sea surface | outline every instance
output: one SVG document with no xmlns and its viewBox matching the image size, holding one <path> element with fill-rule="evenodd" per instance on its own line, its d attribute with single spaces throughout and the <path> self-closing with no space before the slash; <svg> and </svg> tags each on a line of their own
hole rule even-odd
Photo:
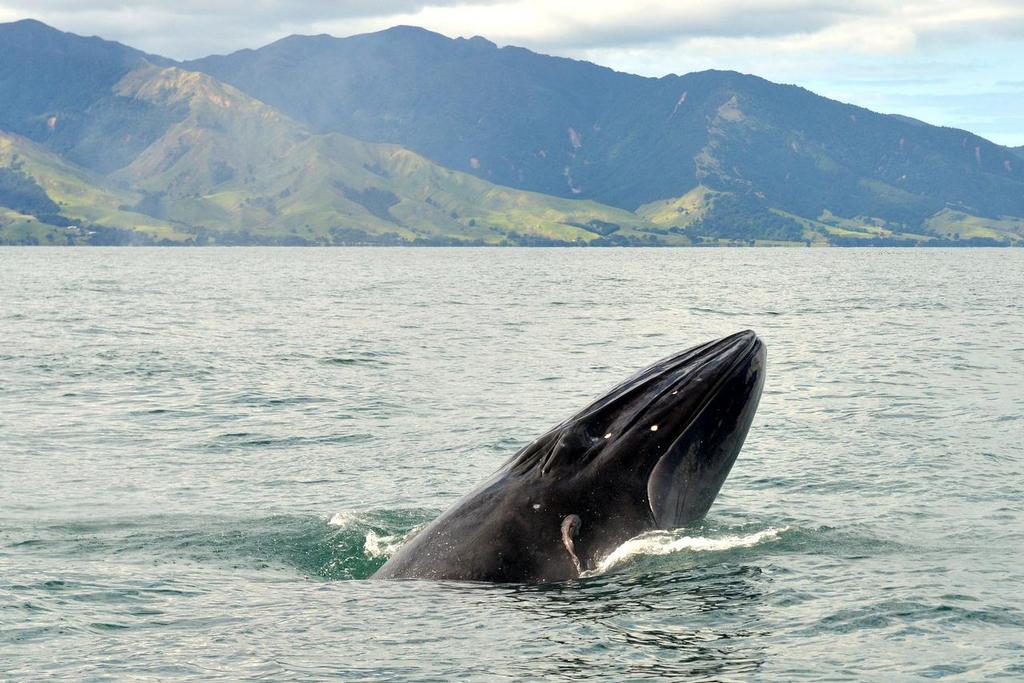
<svg viewBox="0 0 1024 683">
<path fill-rule="evenodd" d="M 0 248 L 0 679 L 387 680 L 758 680 L 1024 680 L 1024 250 L 637 249 L 280 249 Z M 757 330 L 769 349 L 766 389 L 745 447 L 709 516 L 698 526 L 630 541 L 590 577 L 550 586 L 366 580 L 411 530 L 429 521 L 536 436 L 642 366 L 680 349 L 746 328 Z"/>
</svg>

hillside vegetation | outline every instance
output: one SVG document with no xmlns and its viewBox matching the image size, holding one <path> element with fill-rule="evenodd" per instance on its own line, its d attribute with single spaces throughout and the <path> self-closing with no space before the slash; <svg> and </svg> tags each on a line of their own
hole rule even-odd
<svg viewBox="0 0 1024 683">
<path fill-rule="evenodd" d="M 65 161 L 56 155 L 23 138 L 0 131 L 0 243 L 64 244 L 73 243 L 121 243 L 126 241 L 139 243 L 182 242 L 190 236 L 170 223 L 131 209 L 142 198 L 142 194 L 117 188 L 101 176 Z"/>
<path fill-rule="evenodd" d="M 589 198 L 631 210 L 652 202 L 682 196 L 699 186 L 738 195 L 725 214 L 732 215 L 737 204 L 760 215 L 767 232 L 786 231 L 765 215 L 773 208 L 814 220 L 825 211 L 837 216 L 879 219 L 893 232 L 920 230 L 931 216 L 949 207 L 979 217 L 1024 216 L 1024 166 L 1015 152 L 966 131 L 934 126 L 906 117 L 884 115 L 815 95 L 804 89 L 734 72 L 711 71 L 646 79 L 579 61 L 552 57 L 513 47 L 500 48 L 481 38 L 453 40 L 415 27 L 397 27 L 380 33 L 341 38 L 326 36 L 292 36 L 262 48 L 192 61 L 187 66 L 213 75 L 323 131 L 339 131 L 361 139 L 392 142 L 414 150 L 443 165 L 502 184 L 561 196 Z"/>
<path fill-rule="evenodd" d="M 8 242 L 57 243 L 108 240 L 112 228 L 139 231 L 138 243 L 307 244 L 537 244 L 562 243 L 645 244 L 689 244 L 688 237 L 656 235 L 652 224 L 630 212 L 585 200 L 571 200 L 501 187 L 463 173 L 445 169 L 399 146 L 363 143 L 340 134 L 315 134 L 276 110 L 204 74 L 144 63 L 113 85 L 114 98 L 178 115 L 131 163 L 105 176 L 72 164 L 24 138 L 7 134 L 0 137 L 0 178 L 17 178 L 22 189 L 1 194 L 0 238 Z M 39 205 L 32 210 L 25 208 L 28 198 Z"/>
<path fill-rule="evenodd" d="M 108 41 L 63 33 L 33 20 L 0 26 L 0 243 L 252 244 L 929 245 L 1024 245 L 1024 164 L 1020 150 L 1001 147 L 965 131 L 935 127 L 904 117 L 883 115 L 751 76 L 728 72 L 706 72 L 652 79 L 491 43 L 481 38 L 452 40 L 411 26 L 339 40 L 328 36 L 294 36 L 265 47 L 181 64 Z"/>
</svg>

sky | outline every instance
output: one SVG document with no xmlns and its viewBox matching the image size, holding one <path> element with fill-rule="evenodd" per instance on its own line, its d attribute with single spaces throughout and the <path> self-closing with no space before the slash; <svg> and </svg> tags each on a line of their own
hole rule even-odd
<svg viewBox="0 0 1024 683">
<path fill-rule="evenodd" d="M 654 76 L 715 68 L 756 74 L 774 81 L 800 85 L 826 96 L 885 112 L 911 116 L 935 124 L 968 129 L 1003 145 L 1024 145 L 1024 0 L 937 0 L 902 2 L 891 0 L 634 0 L 622 3 L 587 0 L 81 0 L 0 0 L 0 22 L 32 17 L 66 31 L 111 39 L 179 60 L 261 46 L 287 35 L 327 33 L 341 37 L 404 24 L 421 26 L 453 37 L 481 35 L 501 45 L 518 45 L 544 53 L 583 59 L 628 72 Z"/>
</svg>

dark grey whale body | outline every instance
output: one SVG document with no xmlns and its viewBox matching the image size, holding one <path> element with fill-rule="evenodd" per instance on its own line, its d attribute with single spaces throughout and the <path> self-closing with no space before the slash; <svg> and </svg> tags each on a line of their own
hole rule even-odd
<svg viewBox="0 0 1024 683">
<path fill-rule="evenodd" d="M 566 580 L 593 566 L 627 539 L 649 530 L 677 528 L 701 519 L 711 506 L 738 455 L 752 421 L 763 388 L 766 354 L 764 345 L 752 331 L 746 331 L 666 357 L 626 380 L 597 401 L 520 450 L 489 480 L 464 497 L 405 544 L 377 572 L 373 578 L 415 578 L 504 582 L 540 582 Z"/>
</svg>

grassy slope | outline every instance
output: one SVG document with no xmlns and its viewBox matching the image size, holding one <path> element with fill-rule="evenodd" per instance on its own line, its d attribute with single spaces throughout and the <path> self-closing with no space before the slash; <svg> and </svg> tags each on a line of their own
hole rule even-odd
<svg viewBox="0 0 1024 683">
<path fill-rule="evenodd" d="M 60 245 L 68 243 L 64 230 L 41 222 L 32 216 L 25 215 L 8 208 L 0 207 L 0 244 L 27 244 Z"/>
<path fill-rule="evenodd" d="M 642 205 L 636 209 L 636 213 L 641 216 L 660 226 L 676 226 L 684 228 L 704 215 L 709 205 L 710 200 L 718 193 L 702 185 L 699 185 L 680 197 L 660 200 Z"/>
<path fill-rule="evenodd" d="M 936 213 L 924 223 L 925 231 L 912 231 L 877 218 L 861 216 L 850 218 L 837 216 L 826 210 L 813 219 L 775 208 L 770 210 L 795 221 L 804 228 L 804 238 L 813 244 L 824 245 L 832 238 L 912 240 L 925 243 L 936 239 L 959 239 L 984 238 L 1011 244 L 1024 243 L 1024 219 L 1015 217 L 985 218 L 946 208 Z M 640 206 L 635 213 L 658 226 L 686 229 L 713 209 L 714 197 L 724 194 L 699 185 L 680 197 L 656 201 Z M 706 237 L 690 229 L 691 237 Z M 757 240 L 758 244 L 770 242 Z"/>
<path fill-rule="evenodd" d="M 936 233 L 948 238 L 958 234 L 961 239 L 968 239 L 977 237 L 1011 241 L 1015 242 L 1024 241 L 1024 219 L 1005 216 L 997 218 L 986 218 L 969 215 L 963 212 L 950 209 L 944 209 L 928 220 L 926 224 L 929 229 Z"/>
<path fill-rule="evenodd" d="M 594 221 L 619 225 L 615 234 L 643 238 L 652 224 L 635 214 L 589 201 L 564 199 L 497 186 L 467 174 L 446 169 L 398 146 L 364 143 L 339 134 L 316 135 L 275 110 L 206 75 L 169 68 L 145 67 L 128 74 L 116 87 L 118 94 L 169 108 L 187 103 L 189 114 L 115 176 L 120 181 L 150 193 L 161 193 L 158 210 L 163 217 L 216 232 L 243 232 L 272 240 L 292 236 L 311 241 L 331 242 L 331 229 L 358 229 L 374 235 L 393 234 L 405 240 L 448 238 L 500 243 L 511 233 L 567 241 L 592 241 L 599 232 L 578 227 Z M 673 235 L 667 241 L 685 245 L 687 238 Z"/>
<path fill-rule="evenodd" d="M 843 165 L 834 159 L 826 146 L 810 142 L 780 127 L 766 111 L 735 96 L 710 119 L 711 140 L 696 158 L 699 170 L 716 185 L 715 190 L 701 183 L 682 196 L 648 203 L 637 208 L 637 214 L 661 226 L 683 228 L 694 237 L 702 237 L 700 220 L 715 212 L 717 199 L 729 195 L 730 176 L 739 177 L 740 193 L 744 184 L 766 188 L 767 192 L 754 192 L 763 202 L 763 209 L 796 222 L 802 227 L 805 242 L 822 244 L 832 241 L 909 241 L 925 243 L 938 240 L 982 238 L 1010 244 L 1022 243 L 1024 219 L 1017 217 L 981 218 L 962 210 L 954 211 L 939 204 L 927 208 L 928 202 L 902 188 L 875 178 L 846 178 L 850 198 L 856 196 L 862 204 L 884 207 L 894 215 L 906 214 L 905 220 L 886 220 L 870 215 L 839 215 L 850 206 L 828 206 L 819 210 L 814 208 L 825 196 L 820 187 L 807 187 L 797 184 L 789 188 L 790 171 L 805 178 L 843 173 Z M 758 159 L 739 157 L 741 163 L 730 166 L 727 158 L 755 140 L 760 145 L 750 150 L 762 154 Z M 766 169 L 774 169 L 765 177 L 747 180 L 753 171 L 764 173 Z M 803 205 L 804 211 L 782 209 L 787 204 Z M 813 198 L 808 201 L 795 201 L 786 194 Z M 851 199 L 831 197 L 841 203 Z M 919 214 L 924 220 L 915 221 L 914 214 Z M 753 111 L 743 111 L 749 103 Z M 907 180 L 904 174 L 896 182 Z"/>
<path fill-rule="evenodd" d="M 16 158 L 23 166 L 23 170 L 33 178 L 60 207 L 62 216 L 84 223 L 141 231 L 160 239 L 182 240 L 189 237 L 169 223 L 140 213 L 124 210 L 119 207 L 132 205 L 140 199 L 137 194 L 115 188 L 101 177 L 65 161 L 56 155 L 22 137 L 0 131 L 0 166 L 9 166 Z M 63 243 L 64 229 L 41 223 L 34 217 L 22 215 L 4 207 L 0 212 L 0 241 L 18 241 L 17 236 L 33 234 L 47 242 Z M 58 239 L 48 236 L 56 230 L 61 231 Z"/>
</svg>

